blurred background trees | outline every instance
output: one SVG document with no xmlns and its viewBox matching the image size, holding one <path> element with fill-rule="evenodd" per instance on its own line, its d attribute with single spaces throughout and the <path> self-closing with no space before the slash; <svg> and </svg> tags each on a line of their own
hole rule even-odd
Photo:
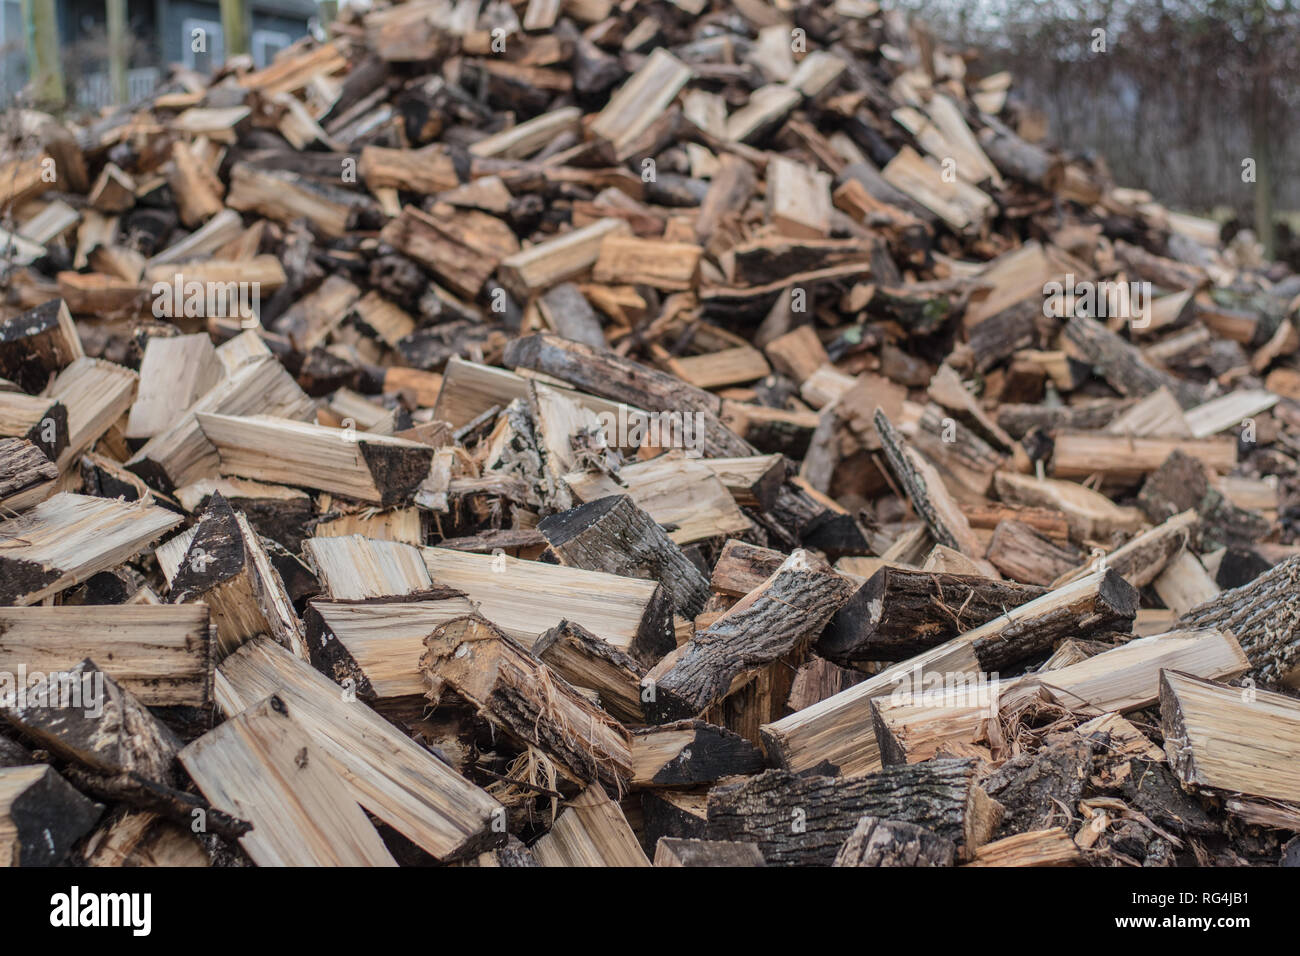
<svg viewBox="0 0 1300 956">
<path fill-rule="evenodd" d="M 1005 68 L 1014 74 L 1013 92 L 1050 119 L 1049 139 L 1068 150 L 1093 152 L 1105 158 L 1119 184 L 1149 189 L 1167 204 L 1190 212 L 1232 214 L 1274 251 L 1275 230 L 1263 225 L 1294 219 L 1300 208 L 1300 137 L 1300 0 L 900 0 L 927 21 L 933 35 L 957 48 L 981 51 L 972 68 L 981 75 Z M 1290 242 L 1290 230 L 1283 226 L 1282 245 Z"/>
</svg>

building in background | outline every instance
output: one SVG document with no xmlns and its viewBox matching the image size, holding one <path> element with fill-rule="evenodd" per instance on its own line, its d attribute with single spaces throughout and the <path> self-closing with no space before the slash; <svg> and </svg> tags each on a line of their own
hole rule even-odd
<svg viewBox="0 0 1300 956">
<path fill-rule="evenodd" d="M 127 67 L 128 98 L 132 103 L 149 95 L 162 81 L 171 63 L 202 72 L 209 72 L 224 61 L 224 39 L 218 0 L 127 0 L 129 49 Z M 80 108 L 97 109 L 113 102 L 108 76 L 106 14 L 104 0 L 57 0 L 57 11 L 64 73 L 70 100 Z M 250 52 L 258 68 L 267 65 L 278 52 L 306 34 L 317 11 L 315 0 L 248 0 Z M 0 0 L 0 104 L 7 104 L 28 81 L 21 0 Z M 192 39 L 196 29 L 204 30 L 205 50 L 195 50 Z"/>
</svg>

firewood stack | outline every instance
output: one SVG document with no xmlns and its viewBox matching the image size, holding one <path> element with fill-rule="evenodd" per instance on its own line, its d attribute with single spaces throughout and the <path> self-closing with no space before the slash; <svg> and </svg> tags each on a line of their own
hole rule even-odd
<svg viewBox="0 0 1300 956">
<path fill-rule="evenodd" d="M 1300 478 L 1300 278 L 1262 261 L 1256 245 L 1110 182 L 1103 165 L 1043 146 L 1005 74 L 985 75 L 876 2 L 415 0 L 352 13 L 260 70 L 236 56 L 212 79 L 181 71 L 151 102 L 75 125 L 12 109 L 0 177 L 5 256 L 0 354 L 0 863 L 108 865 L 1127 865 L 1277 863 L 1300 826 Z"/>
</svg>

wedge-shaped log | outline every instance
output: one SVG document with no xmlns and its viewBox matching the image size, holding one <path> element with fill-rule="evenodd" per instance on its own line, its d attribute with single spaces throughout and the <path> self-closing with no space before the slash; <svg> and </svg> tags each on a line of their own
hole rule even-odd
<svg viewBox="0 0 1300 956">
<path fill-rule="evenodd" d="M 0 696 L 0 713 L 15 727 L 46 750 L 93 773 L 109 776 L 132 774 L 163 785 L 171 783 L 175 759 L 182 741 L 130 693 L 87 658 L 71 667 L 46 676 L 48 680 L 59 684 L 37 699 L 28 693 L 18 697 Z"/>
<path fill-rule="evenodd" d="M 127 463 L 127 467 L 140 476 L 153 487 L 168 491 L 214 475 L 219 465 L 218 451 L 205 436 L 197 420 L 197 413 L 232 415 L 262 414 L 301 420 L 315 419 L 315 405 L 278 361 L 265 355 L 238 366 L 169 426 L 151 439 Z"/>
<path fill-rule="evenodd" d="M 1300 800 L 1300 761 L 1296 760 L 1300 742 L 1300 702 L 1286 696 L 1249 687 L 1226 686 L 1170 670 L 1162 674 L 1160 690 L 1161 723 L 1169 765 L 1185 784 L 1296 804 Z"/>
<path fill-rule="evenodd" d="M 816 644 L 818 654 L 843 665 L 859 661 L 903 660 L 981 625 L 1046 593 L 1041 587 L 965 574 L 950 574 L 882 566 L 832 618 Z"/>
<path fill-rule="evenodd" d="M 568 619 L 643 663 L 651 666 L 675 646 L 669 603 L 661 586 L 654 582 L 496 555 L 475 554 L 442 548 L 424 548 L 421 552 L 433 583 L 462 591 L 489 621 L 526 646 L 530 646 L 543 631 Z"/>
<path fill-rule="evenodd" d="M 320 577 L 325 595 L 334 600 L 349 601 L 381 597 L 405 596 L 430 591 L 433 585 L 419 549 L 400 542 L 373 539 L 357 535 L 334 537 L 315 537 L 304 541 L 304 552 L 310 558 Z"/>
<path fill-rule="evenodd" d="M 550 830 L 530 848 L 539 865 L 546 867 L 649 867 L 650 863 L 621 809 L 596 783 L 576 796 L 559 816 Z"/>
<path fill-rule="evenodd" d="M 922 764 L 887 769 L 864 777 L 847 779 L 819 776 L 798 776 L 782 770 L 772 770 L 739 783 L 718 786 L 709 792 L 707 838 L 756 842 L 769 865 L 830 865 L 864 815 L 916 824 L 954 842 L 960 858 L 969 858 L 990 837 L 1001 817 L 999 805 L 988 797 L 976 782 L 976 761 L 965 759 L 941 759 Z"/>
<path fill-rule="evenodd" d="M 239 417 L 201 413 L 196 416 L 206 438 L 218 449 L 221 473 L 263 481 L 308 487 L 383 506 L 410 502 L 433 462 L 434 449 L 427 445 L 402 439 L 331 428 L 270 416 Z"/>
<path fill-rule="evenodd" d="M 179 515 L 145 503 L 61 493 L 40 503 L 19 516 L 0 522 L 0 539 L 8 543 L 0 557 L 0 605 L 28 606 L 131 558 L 182 520 Z"/>
<path fill-rule="evenodd" d="M 56 399 L 15 392 L 1 392 L 0 397 L 0 436 L 24 439 L 33 443 L 52 461 L 57 460 L 69 444 L 68 409 Z"/>
<path fill-rule="evenodd" d="M 0 438 L 0 509 L 10 513 L 18 513 L 51 496 L 57 489 L 59 469 L 33 442 L 20 438 Z"/>
<path fill-rule="evenodd" d="M 74 844 L 93 829 L 105 808 L 80 794 L 50 766 L 39 764 L 0 768 L 0 866 L 55 866 L 65 861 Z"/>
<path fill-rule="evenodd" d="M 659 581 L 671 600 L 674 613 L 693 619 L 703 608 L 709 589 L 705 576 L 682 552 L 650 515 L 637 506 L 628 495 L 618 495 L 597 499 L 567 511 L 544 518 L 537 526 L 564 565 L 629 577 Z"/>
<path fill-rule="evenodd" d="M 33 393 L 41 391 L 53 374 L 84 355 L 83 347 L 67 306 L 61 299 L 55 299 L 6 320 L 0 324 L 0 376 L 12 380 L 25 391 Z"/>
<path fill-rule="evenodd" d="M 16 673 L 21 664 L 30 672 L 64 671 L 88 656 L 104 661 L 103 671 L 148 707 L 186 706 L 204 708 L 212 703 L 214 644 L 209 621 L 209 608 L 203 604 L 182 605 L 64 606 L 0 609 L 0 671 Z"/>
<path fill-rule="evenodd" d="M 429 682 L 429 699 L 436 705 L 445 690 L 451 690 L 478 708 L 483 716 L 523 745 L 537 747 L 555 762 L 561 773 L 578 783 L 602 782 L 623 791 L 632 775 L 630 737 L 620 724 L 595 706 L 526 649 L 477 614 L 458 619 L 436 628 L 425 640 L 425 653 L 419 662 Z"/>
<path fill-rule="evenodd" d="M 420 599 L 397 602 L 387 599 L 358 602 L 312 601 L 303 617 L 314 666 L 342 685 L 350 678 L 358 697 L 373 702 L 422 696 L 427 688 L 419 664 L 424 639 L 434 627 L 474 612 L 477 607 L 457 592 L 436 588 Z"/>
<path fill-rule="evenodd" d="M 494 832 L 492 824 L 501 810 L 500 804 L 399 731 L 363 703 L 347 700 L 340 688 L 308 665 L 263 638 L 247 643 L 221 664 L 222 692 L 220 703 L 226 714 L 237 713 L 270 692 L 279 695 L 329 763 L 341 774 L 351 798 L 436 858 L 446 860 L 468 856 L 504 840 L 504 833 Z"/>
<path fill-rule="evenodd" d="M 631 748 L 633 767 L 633 787 L 690 786 L 715 782 L 725 777 L 757 773 L 763 769 L 763 754 L 754 744 L 737 734 L 702 720 L 686 720 L 678 722 L 639 730 L 633 734 Z"/>
<path fill-rule="evenodd" d="M 847 601 L 853 590 L 852 583 L 824 566 L 814 566 L 803 551 L 794 553 L 772 576 L 679 650 L 674 664 L 657 678 L 646 710 L 655 723 L 696 716 L 736 690 L 758 671 L 777 660 L 806 649 L 835 612 Z"/>
<path fill-rule="evenodd" d="M 254 829 L 240 838 L 241 847 L 258 866 L 396 866 L 394 861 L 333 761 L 329 760 L 308 729 L 293 718 L 298 706 L 273 695 L 238 713 L 182 750 L 178 758 L 213 807 L 253 823 Z"/>
<path fill-rule="evenodd" d="M 176 605 L 201 600 L 209 606 L 217 629 L 218 656 L 223 657 L 257 634 L 266 634 L 304 660 L 309 656 L 301 625 L 281 577 L 245 515 L 235 512 L 221 495 L 214 495 L 201 517 L 178 570 L 171 583 L 171 599 Z"/>
<path fill-rule="evenodd" d="M 621 721 L 634 724 L 644 723 L 641 681 L 646 670 L 638 661 L 579 625 L 563 619 L 559 624 L 542 634 L 532 646 L 532 653 L 575 686 L 595 691 L 599 695 L 602 708 Z"/>
<path fill-rule="evenodd" d="M 65 470 L 76 457 L 85 451 L 127 412 L 135 398 L 139 377 L 129 369 L 106 360 L 83 357 L 75 360 L 57 374 L 47 387 L 47 394 L 68 409 L 68 443 L 59 456 L 57 464 Z"/>
</svg>

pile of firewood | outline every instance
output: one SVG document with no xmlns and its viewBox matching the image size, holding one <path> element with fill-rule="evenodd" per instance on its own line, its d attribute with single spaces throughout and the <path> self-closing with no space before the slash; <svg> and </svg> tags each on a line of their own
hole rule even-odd
<svg viewBox="0 0 1300 956">
<path fill-rule="evenodd" d="M 0 863 L 636 865 L 1131 865 L 1279 863 L 1300 854 L 1300 560 L 1300 278 L 1262 260 L 1256 244 L 1111 183 L 1102 164 L 1043 146 L 1039 118 L 1010 98 L 1007 74 L 984 75 L 872 0 L 518 0 L 414 0 L 343 15 L 325 41 L 303 40 L 260 71 L 238 56 L 211 79 L 181 72 L 149 103 L 77 124 L 18 109 L 0 119 L 0 241 Z"/>
</svg>

